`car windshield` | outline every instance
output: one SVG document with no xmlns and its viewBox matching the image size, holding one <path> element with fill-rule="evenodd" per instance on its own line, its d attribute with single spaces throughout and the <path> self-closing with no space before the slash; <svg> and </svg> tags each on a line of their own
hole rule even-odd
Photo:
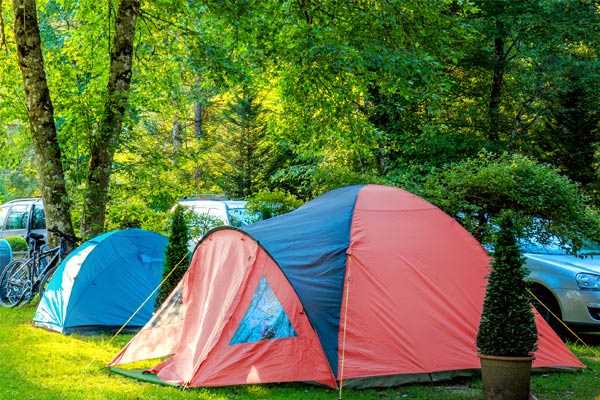
<svg viewBox="0 0 600 400">
<path fill-rule="evenodd" d="M 522 240 L 519 243 L 523 253 L 553 255 L 565 255 L 570 254 L 565 248 L 561 246 L 559 240 L 555 238 L 550 240 L 548 244 L 542 244 L 532 239 Z M 596 255 L 600 254 L 600 244 L 592 242 L 588 242 L 578 251 L 577 255 Z"/>
<path fill-rule="evenodd" d="M 227 211 L 229 220 L 231 225 L 235 227 L 241 227 L 252 224 L 260 220 L 260 214 L 251 212 L 245 208 L 238 207 L 234 208 L 229 208 L 228 206 Z"/>
</svg>

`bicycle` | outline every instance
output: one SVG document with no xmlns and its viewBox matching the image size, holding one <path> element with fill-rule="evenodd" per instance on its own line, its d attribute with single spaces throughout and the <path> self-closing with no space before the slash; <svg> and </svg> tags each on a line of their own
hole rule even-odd
<svg viewBox="0 0 600 400">
<path fill-rule="evenodd" d="M 0 306 L 13 308 L 30 302 L 38 292 L 41 296 L 53 274 L 62 260 L 68 253 L 68 244 L 76 245 L 79 241 L 76 237 L 66 234 L 55 228 L 47 230 L 59 236 L 60 244 L 52 249 L 47 247 L 43 235 L 30 232 L 27 237 L 30 244 L 30 251 L 29 258 L 25 260 L 15 260 L 8 265 L 0 276 Z"/>
</svg>

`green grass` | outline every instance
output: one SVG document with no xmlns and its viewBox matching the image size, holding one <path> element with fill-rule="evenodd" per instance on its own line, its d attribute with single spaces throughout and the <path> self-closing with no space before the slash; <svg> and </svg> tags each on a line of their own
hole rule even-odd
<svg viewBox="0 0 600 400">
<path fill-rule="evenodd" d="M 111 344 L 107 336 L 91 337 L 65 336 L 32 327 L 30 321 L 34 310 L 31 306 L 16 310 L 0 309 L 0 399 L 61 399 L 145 399 L 279 399 L 283 400 L 308 399 L 337 399 L 337 392 L 328 389 L 300 384 L 241 386 L 232 388 L 184 390 L 140 382 L 110 373 L 104 366 L 126 341 L 128 337 L 120 337 Z M 600 395 L 600 346 L 594 349 L 572 346 L 575 353 L 590 367 L 583 372 L 539 375 L 533 379 L 533 390 L 539 399 L 574 400 L 592 400 Z M 420 399 L 437 400 L 482 399 L 480 380 L 465 380 L 465 381 L 434 385 L 418 385 L 382 390 L 344 391 L 345 399 Z"/>
</svg>

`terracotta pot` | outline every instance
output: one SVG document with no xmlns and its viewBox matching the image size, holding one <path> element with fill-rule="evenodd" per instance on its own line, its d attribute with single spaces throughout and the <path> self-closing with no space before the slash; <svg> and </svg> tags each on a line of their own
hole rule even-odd
<svg viewBox="0 0 600 400">
<path fill-rule="evenodd" d="M 480 354 L 481 370 L 485 396 L 486 400 L 528 400 L 530 395 L 530 378 L 533 356 L 525 357 L 512 357 L 490 356 Z"/>
</svg>

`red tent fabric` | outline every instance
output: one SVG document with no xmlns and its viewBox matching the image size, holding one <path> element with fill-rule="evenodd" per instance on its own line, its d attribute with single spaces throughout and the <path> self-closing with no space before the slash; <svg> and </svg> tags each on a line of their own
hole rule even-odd
<svg viewBox="0 0 600 400">
<path fill-rule="evenodd" d="M 433 379 L 480 368 L 475 342 L 489 268 L 489 258 L 477 241 L 451 217 L 417 196 L 395 188 L 373 185 L 342 188 L 324 195 L 288 216 L 278 217 L 243 231 L 230 228 L 219 229 L 208 234 L 196 248 L 190 268 L 179 286 L 147 325 L 112 361 L 113 366 L 156 357 L 168 357 L 151 371 L 162 381 L 194 387 L 294 381 L 316 381 L 335 388 L 340 381 L 368 386 Z M 539 339 L 534 368 L 579 368 L 584 367 L 540 316 L 536 314 Z M 319 222 L 331 227 L 306 235 L 298 234 L 297 230 L 314 229 Z M 348 219 L 335 217 L 335 202 L 347 204 L 339 207 L 340 212 L 349 212 Z M 339 241 L 344 229 L 348 230 L 347 241 Z M 336 338 L 332 346 L 327 337 Z"/>
</svg>

